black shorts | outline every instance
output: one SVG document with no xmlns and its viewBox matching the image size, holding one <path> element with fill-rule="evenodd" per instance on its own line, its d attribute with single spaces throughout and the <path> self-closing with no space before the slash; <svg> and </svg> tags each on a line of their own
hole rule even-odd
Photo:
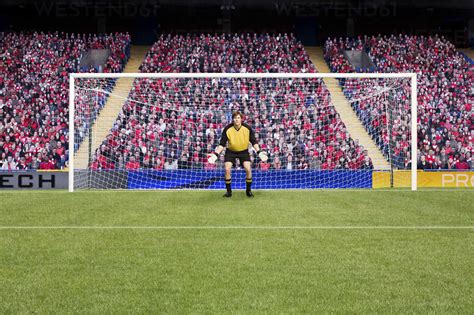
<svg viewBox="0 0 474 315">
<path fill-rule="evenodd" d="M 249 151 L 247 150 L 242 151 L 238 152 L 230 151 L 232 150 L 227 149 L 225 153 L 225 162 L 232 162 L 234 166 L 236 163 L 235 164 L 236 159 L 239 159 L 240 161 L 240 165 L 243 165 L 243 162 L 246 161 L 251 161 Z"/>
</svg>

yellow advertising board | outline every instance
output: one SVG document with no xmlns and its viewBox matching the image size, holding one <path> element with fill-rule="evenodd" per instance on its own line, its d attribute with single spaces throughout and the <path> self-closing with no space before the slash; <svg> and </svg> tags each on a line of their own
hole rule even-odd
<svg viewBox="0 0 474 315">
<path fill-rule="evenodd" d="M 461 172 L 455 171 L 418 171 L 417 174 L 418 179 L 417 183 L 419 188 L 474 188 L 474 172 L 472 171 Z M 393 188 L 411 188 L 411 172 L 403 170 L 395 170 L 393 178 Z M 386 171 L 373 171 L 373 181 L 372 188 L 390 188 L 390 172 Z"/>
</svg>

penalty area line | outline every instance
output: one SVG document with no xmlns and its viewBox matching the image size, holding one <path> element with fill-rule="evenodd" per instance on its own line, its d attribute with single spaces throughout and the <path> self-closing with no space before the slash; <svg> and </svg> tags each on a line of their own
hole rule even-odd
<svg viewBox="0 0 474 315">
<path fill-rule="evenodd" d="M 248 226 L 242 225 L 244 226 L 0 226 L 0 230 L 62 230 L 66 229 L 77 230 L 241 230 L 322 230 L 474 230 L 474 226 L 401 226 Z"/>
</svg>

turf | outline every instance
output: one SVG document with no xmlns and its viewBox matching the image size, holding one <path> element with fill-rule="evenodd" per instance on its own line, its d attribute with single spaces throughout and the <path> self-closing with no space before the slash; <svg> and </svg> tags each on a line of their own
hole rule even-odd
<svg viewBox="0 0 474 315">
<path fill-rule="evenodd" d="M 0 313 L 59 313 L 70 312 L 99 313 L 284 313 L 471 313 L 474 308 L 474 228 L 447 229 L 341 229 L 341 227 L 409 227 L 474 227 L 474 193 L 468 190 L 452 191 L 257 191 L 254 199 L 248 199 L 238 190 L 230 200 L 221 198 L 222 193 L 213 191 L 141 192 L 1 192 L 0 227 L 0 240 Z M 100 229 L 100 227 L 166 227 L 162 229 Z M 20 226 L 63 227 L 58 229 L 12 229 Z M 305 227 L 323 226 L 329 229 L 299 229 Z M 71 229 L 80 226 L 98 228 L 92 229 Z M 287 229 L 272 229 L 279 226 Z"/>
</svg>

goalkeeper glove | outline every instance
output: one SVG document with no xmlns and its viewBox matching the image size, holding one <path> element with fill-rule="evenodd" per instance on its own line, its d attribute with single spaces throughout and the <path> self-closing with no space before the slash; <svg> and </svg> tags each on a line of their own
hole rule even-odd
<svg viewBox="0 0 474 315">
<path fill-rule="evenodd" d="M 213 154 L 212 152 L 208 158 L 208 162 L 211 164 L 215 164 L 218 158 L 218 154 L 215 152 L 213 152 Z"/>
<path fill-rule="evenodd" d="M 259 158 L 264 162 L 266 162 L 268 160 L 268 156 L 266 152 L 264 151 L 258 151 L 257 153 Z"/>
</svg>

